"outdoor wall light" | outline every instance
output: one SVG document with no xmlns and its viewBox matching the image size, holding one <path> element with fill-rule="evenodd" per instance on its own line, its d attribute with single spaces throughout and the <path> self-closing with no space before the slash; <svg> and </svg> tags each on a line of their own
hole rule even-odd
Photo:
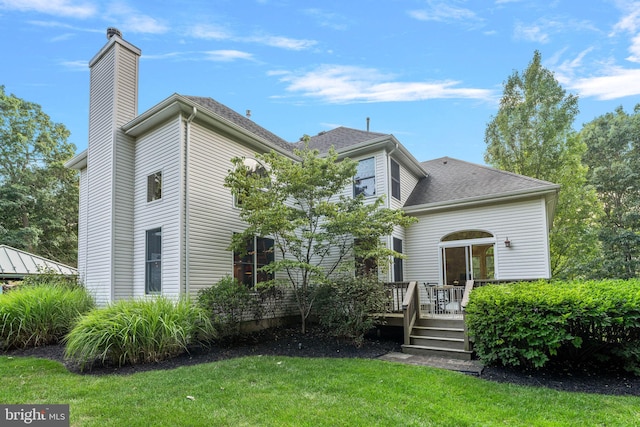
<svg viewBox="0 0 640 427">
<path fill-rule="evenodd" d="M 508 236 L 504 242 L 505 246 L 505 247 L 510 248 L 511 246 L 511 242 L 508 238 Z"/>
</svg>

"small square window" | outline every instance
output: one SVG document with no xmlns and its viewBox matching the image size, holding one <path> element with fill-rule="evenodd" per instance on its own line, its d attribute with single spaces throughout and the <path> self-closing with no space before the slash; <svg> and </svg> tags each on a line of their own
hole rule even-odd
<svg viewBox="0 0 640 427">
<path fill-rule="evenodd" d="M 159 171 L 148 176 L 147 181 L 147 202 L 149 202 L 161 199 L 162 195 L 162 172 Z"/>
</svg>

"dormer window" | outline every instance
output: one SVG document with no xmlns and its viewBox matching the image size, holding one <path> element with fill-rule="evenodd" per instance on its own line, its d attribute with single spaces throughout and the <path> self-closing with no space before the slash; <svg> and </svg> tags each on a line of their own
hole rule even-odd
<svg viewBox="0 0 640 427">
<path fill-rule="evenodd" d="M 148 176 L 147 181 L 147 202 L 150 202 L 161 199 L 162 195 L 162 172 L 158 171 Z"/>
<path fill-rule="evenodd" d="M 390 164 L 391 168 L 391 189 L 392 197 L 398 200 L 401 200 L 400 174 L 400 167 L 398 163 L 391 158 Z"/>
<path fill-rule="evenodd" d="M 362 194 L 367 197 L 376 195 L 375 182 L 375 156 L 370 158 L 364 159 L 359 161 L 356 174 L 354 178 L 354 197 Z"/>
</svg>

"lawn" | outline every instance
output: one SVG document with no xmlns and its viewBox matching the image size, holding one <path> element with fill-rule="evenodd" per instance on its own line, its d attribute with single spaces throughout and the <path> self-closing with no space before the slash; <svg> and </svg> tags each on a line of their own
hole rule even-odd
<svg viewBox="0 0 640 427">
<path fill-rule="evenodd" d="M 457 373 L 430 368 L 363 359 L 323 359 L 256 356 L 233 359 L 164 371 L 151 371 L 124 376 L 115 375 L 95 376 L 69 373 L 60 363 L 42 359 L 0 356 L 0 402 L 26 404 L 69 403 L 72 426 L 395 426 L 613 426 L 640 426 L 640 398 L 562 392 L 545 389 L 494 383 Z"/>
</svg>

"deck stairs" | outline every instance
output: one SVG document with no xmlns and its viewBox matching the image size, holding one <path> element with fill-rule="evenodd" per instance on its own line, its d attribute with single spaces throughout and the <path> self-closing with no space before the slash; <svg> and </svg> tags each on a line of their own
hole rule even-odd
<svg viewBox="0 0 640 427">
<path fill-rule="evenodd" d="M 409 354 L 425 356 L 434 356 L 446 358 L 465 360 L 471 360 L 472 354 L 468 339 L 465 333 L 465 327 L 464 320 L 456 319 L 419 318 L 416 322 L 411 331 L 409 337 L 410 339 L 409 344 L 402 345 L 402 351 Z"/>
</svg>

